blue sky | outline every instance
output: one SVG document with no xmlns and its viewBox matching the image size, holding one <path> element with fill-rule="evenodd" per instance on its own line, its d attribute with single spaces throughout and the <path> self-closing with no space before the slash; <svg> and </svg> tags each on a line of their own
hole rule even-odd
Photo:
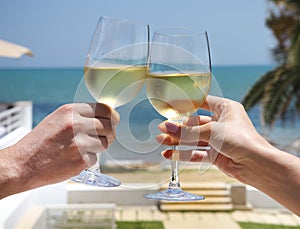
<svg viewBox="0 0 300 229">
<path fill-rule="evenodd" d="M 0 58 L 0 67 L 82 67 L 98 18 L 102 15 L 130 20 L 146 24 L 150 24 L 152 32 L 157 29 L 173 27 L 188 27 L 195 30 L 207 30 L 209 34 L 212 52 L 213 65 L 240 65 L 269 64 L 273 62 L 269 51 L 275 44 L 271 33 L 265 25 L 265 20 L 268 13 L 268 7 L 267 0 L 178 0 L 58 0 L 10 0 L 0 2 L 0 38 L 18 43 L 28 47 L 34 52 L 34 58 L 24 56 L 19 60 Z"/>
</svg>

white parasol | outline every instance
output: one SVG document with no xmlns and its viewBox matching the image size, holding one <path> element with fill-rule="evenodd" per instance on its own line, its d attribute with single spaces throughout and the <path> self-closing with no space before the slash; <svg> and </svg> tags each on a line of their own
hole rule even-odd
<svg viewBox="0 0 300 229">
<path fill-rule="evenodd" d="M 0 39 L 0 57 L 15 58 L 19 58 L 23 55 L 33 56 L 32 52 L 26 47 L 13 43 L 6 41 Z"/>
</svg>

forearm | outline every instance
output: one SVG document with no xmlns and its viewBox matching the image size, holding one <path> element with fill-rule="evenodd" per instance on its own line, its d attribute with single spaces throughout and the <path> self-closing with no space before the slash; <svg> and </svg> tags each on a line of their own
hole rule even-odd
<svg viewBox="0 0 300 229">
<path fill-rule="evenodd" d="M 245 183 L 247 183 L 255 187 L 265 193 L 278 202 L 298 215 L 300 215 L 300 197 L 299 199 L 300 191 L 300 158 L 294 156 L 288 153 L 281 151 L 277 149 L 272 146 L 260 148 L 259 149 L 264 152 L 253 152 L 254 156 L 253 163 L 249 163 L 249 173 L 245 179 Z"/>
<path fill-rule="evenodd" d="M 11 146 L 0 151 L 0 199 L 1 199 L 10 195 L 23 191 L 22 186 L 19 181 L 20 179 L 20 172 L 22 168 L 20 168 L 21 166 L 18 160 L 17 162 L 14 158 L 15 150 L 14 151 L 15 146 Z"/>
<path fill-rule="evenodd" d="M 37 173 L 32 165 L 32 161 L 33 155 L 37 155 L 37 148 L 33 146 L 35 142 L 31 141 L 30 148 L 26 139 L 29 138 L 30 140 L 30 135 L 26 135 L 22 140 L 11 146 L 1 150 L 0 155 L 0 199 L 11 195 L 29 190 L 40 186 L 38 179 L 34 179 Z"/>
</svg>

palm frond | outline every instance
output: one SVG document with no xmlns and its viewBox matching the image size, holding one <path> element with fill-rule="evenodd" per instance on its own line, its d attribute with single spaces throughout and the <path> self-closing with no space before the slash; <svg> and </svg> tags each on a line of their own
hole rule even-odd
<svg viewBox="0 0 300 229">
<path fill-rule="evenodd" d="M 286 68 L 282 70 L 284 71 L 279 72 L 275 79 L 271 88 L 266 91 L 266 98 L 264 106 L 264 117 L 265 123 L 271 126 L 274 124 L 275 120 L 279 117 L 283 120 L 291 107 L 294 96 L 294 89 L 293 85 L 297 82 L 298 78 L 297 70 L 293 69 Z"/>
<path fill-rule="evenodd" d="M 274 77 L 274 73 L 276 72 L 276 68 L 275 70 L 270 71 L 263 75 L 250 89 L 247 93 L 242 100 L 242 104 L 243 104 L 246 110 L 248 110 L 260 102 L 262 101 L 260 100 L 264 97 L 265 89 L 266 85 L 269 85 L 272 81 Z"/>
<path fill-rule="evenodd" d="M 294 34 L 292 38 L 291 37 L 291 42 L 290 51 L 288 55 L 288 59 L 287 60 L 289 65 L 294 66 L 298 65 L 300 70 L 300 25 L 298 25 L 294 32 Z"/>
<path fill-rule="evenodd" d="M 277 118 L 281 118 L 283 121 L 288 117 L 292 117 L 298 113 L 300 117 L 300 0 L 268 0 L 273 3 L 273 7 L 270 10 L 269 16 L 266 20 L 266 24 L 272 31 L 277 41 L 277 45 L 273 49 L 273 56 L 279 65 L 278 67 L 262 76 L 260 80 L 255 83 L 242 100 L 246 110 L 247 110 L 259 103 L 262 105 L 263 122 L 271 126 L 272 126 Z"/>
<path fill-rule="evenodd" d="M 300 116 L 300 94 L 299 91 L 296 95 L 296 97 L 295 101 L 296 99 L 295 103 L 296 111 L 297 111 L 299 116 Z"/>
<path fill-rule="evenodd" d="M 300 115 L 300 68 L 298 68 L 297 72 L 296 70 L 297 77 L 296 75 L 297 80 L 296 81 L 294 84 L 295 104 L 295 108 L 298 113 L 299 117 Z"/>
</svg>

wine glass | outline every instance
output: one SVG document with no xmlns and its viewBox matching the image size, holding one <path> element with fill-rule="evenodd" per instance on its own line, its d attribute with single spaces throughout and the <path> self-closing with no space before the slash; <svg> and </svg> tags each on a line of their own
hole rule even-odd
<svg viewBox="0 0 300 229">
<path fill-rule="evenodd" d="M 211 81 L 211 67 L 209 43 L 207 32 L 196 34 L 186 29 L 170 29 L 156 32 L 155 31 L 151 45 L 148 64 L 146 85 L 147 95 L 153 107 L 157 111 L 171 122 L 182 122 L 189 116 L 193 115 L 201 106 L 209 92 Z M 195 195 L 184 191 L 180 188 L 179 173 L 179 156 L 178 152 L 179 148 L 183 151 L 183 146 L 172 146 L 174 153 L 171 162 L 172 173 L 168 189 L 154 194 L 146 194 L 145 197 L 151 199 L 171 201 L 194 201 L 204 199 L 204 196 Z"/>
<path fill-rule="evenodd" d="M 121 106 L 129 102 L 137 96 L 143 86 L 146 72 L 146 64 L 148 56 L 149 36 L 149 25 L 139 25 L 126 20 L 106 17 L 101 16 L 99 20 L 87 55 L 84 67 L 84 78 L 86 86 L 91 95 L 100 103 L 104 103 L 114 108 Z M 100 172 L 100 155 L 98 152 L 96 164 L 90 168 L 83 171 L 77 176 L 70 180 L 77 182 L 97 186 L 112 187 L 121 185 L 120 181 L 112 177 L 105 175 Z"/>
</svg>

